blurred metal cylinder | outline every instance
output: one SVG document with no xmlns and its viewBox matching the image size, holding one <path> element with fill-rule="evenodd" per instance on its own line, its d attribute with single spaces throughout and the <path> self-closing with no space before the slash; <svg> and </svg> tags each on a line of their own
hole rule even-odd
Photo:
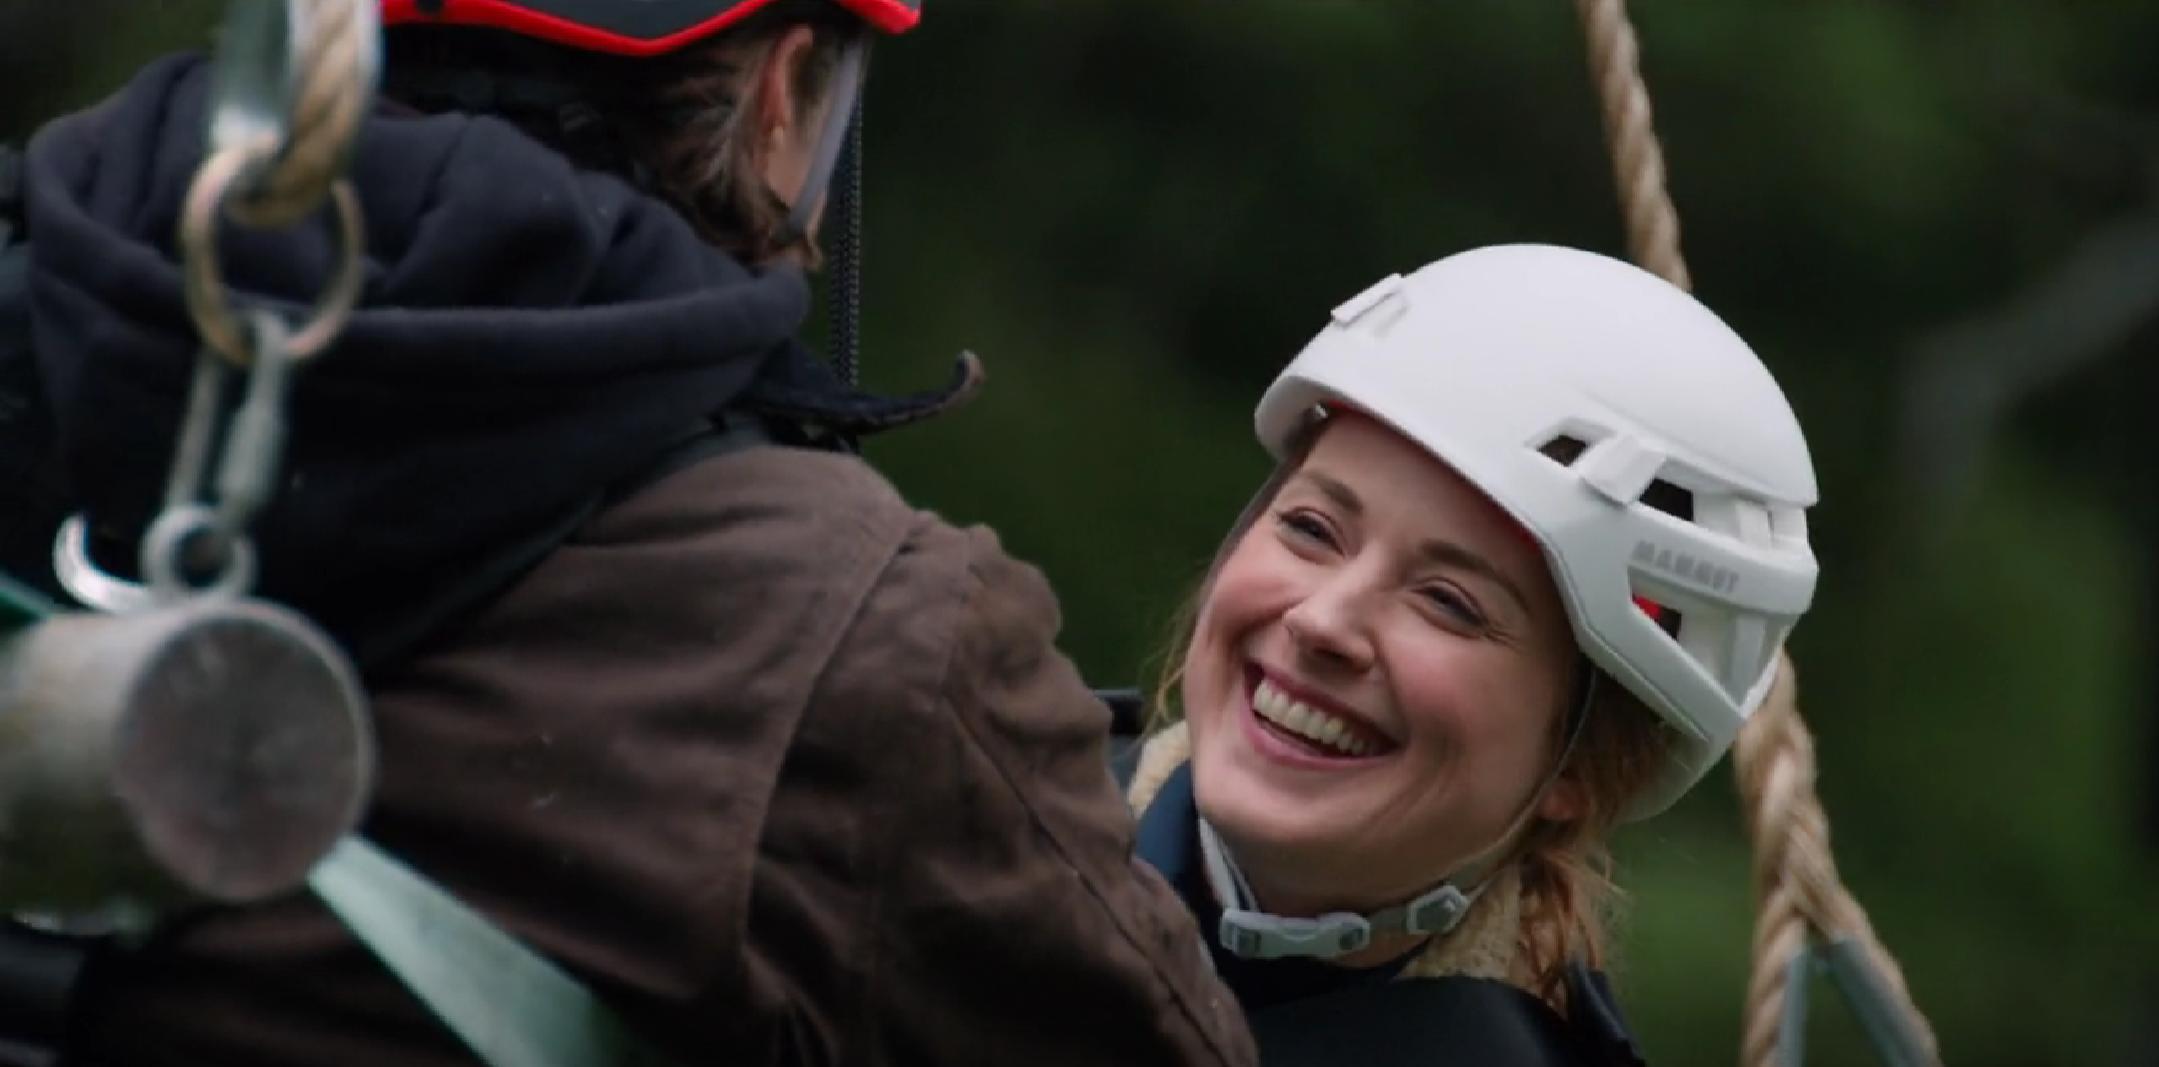
<svg viewBox="0 0 2159 1067">
<path fill-rule="evenodd" d="M 60 614 L 0 639 L 0 911 L 78 911 L 121 905 L 155 908 L 196 901 L 247 903 L 300 887 L 312 866 L 360 820 L 373 781 L 374 749 L 363 693 L 346 658 L 306 620 L 272 604 L 235 598 L 194 598 L 178 604 L 126 615 Z"/>
</svg>

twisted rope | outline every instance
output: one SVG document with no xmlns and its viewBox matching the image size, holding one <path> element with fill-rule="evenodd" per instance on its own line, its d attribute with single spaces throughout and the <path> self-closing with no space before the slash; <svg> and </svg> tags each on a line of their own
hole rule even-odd
<svg viewBox="0 0 2159 1067">
<path fill-rule="evenodd" d="M 244 194 L 229 204 L 230 215 L 247 225 L 266 228 L 293 224 L 316 210 L 340 176 L 372 96 L 362 61 L 373 27 L 353 0 L 302 0 L 294 6 L 302 37 L 294 73 L 298 80 L 287 139 L 277 157 Z"/>
<path fill-rule="evenodd" d="M 1929 1025 L 1911 998 L 1899 965 L 1878 939 L 1862 907 L 1840 881 L 1830 849 L 1828 819 L 1816 792 L 1814 742 L 1798 710 L 1795 667 L 1780 649 L 1772 691 L 1743 727 L 1734 746 L 1735 769 L 1753 848 L 1757 916 L 1752 948 L 1753 966 L 1743 1022 L 1741 1061 L 1744 1067 L 1775 1067 L 1793 961 L 1807 948 L 1810 930 L 1829 942 L 1849 940 L 1881 977 L 1895 1012 L 1924 1043 L 1928 1062 L 1939 1064 L 1938 1047 Z M 1590 67 L 1600 101 L 1633 260 L 1683 290 L 1692 287 L 1680 247 L 1678 215 L 1668 191 L 1662 150 L 1654 130 L 1648 90 L 1640 72 L 1637 40 L 1622 0 L 1575 0 L 1587 36 Z"/>
<path fill-rule="evenodd" d="M 1602 105 L 1603 122 L 1611 152 L 1624 216 L 1630 255 L 1636 263 L 1683 289 L 1691 289 L 1691 281 L 1679 247 L 1679 217 L 1668 192 L 1663 154 L 1653 126 L 1649 94 L 1639 71 L 1637 39 L 1622 0 L 1575 0 L 1588 37 L 1591 74 Z"/>
<path fill-rule="evenodd" d="M 1864 910 L 1840 880 L 1831 851 L 1829 822 L 1815 790 L 1815 745 L 1798 712 L 1796 671 L 1788 657 L 1780 655 L 1773 690 L 1739 735 L 1734 749 L 1735 771 L 1754 846 L 1753 877 L 1758 904 L 1753 949 L 1754 960 L 1742 1037 L 1742 1063 L 1750 1067 L 1774 1065 L 1791 962 L 1805 946 L 1809 927 L 1827 941 L 1849 940 L 1880 975 L 1896 1011 L 1924 1044 L 1929 1062 L 1939 1063 L 1938 1045 L 1924 1016 L 1911 997 L 1898 963 L 1878 938 Z"/>
</svg>

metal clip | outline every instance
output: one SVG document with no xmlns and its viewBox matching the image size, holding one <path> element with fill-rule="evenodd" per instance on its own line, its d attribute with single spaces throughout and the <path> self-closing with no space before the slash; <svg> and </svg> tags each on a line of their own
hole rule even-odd
<svg viewBox="0 0 2159 1067">
<path fill-rule="evenodd" d="M 1820 952 L 1826 968 L 1875 1048 L 1881 1062 L 1889 1067 L 1934 1067 L 1938 1061 L 1929 1051 L 1929 1041 L 1913 1030 L 1889 984 L 1857 942 L 1846 936 L 1828 943 Z"/>
<path fill-rule="evenodd" d="M 140 565 L 153 599 L 164 603 L 199 591 L 241 596 L 251 588 L 255 575 L 255 555 L 246 530 L 272 494 L 282 456 L 292 364 L 289 330 L 276 314 L 259 310 L 250 316 L 252 349 L 246 397 L 225 429 L 216 451 L 219 466 L 213 483 L 209 476 L 213 440 L 218 439 L 225 380 L 234 372 L 229 363 L 207 348 L 201 353 L 162 511 L 145 535 Z M 213 567 L 216 576 L 202 584 L 191 577 Z M 215 490 L 209 501 L 204 499 L 205 488 Z"/>
<path fill-rule="evenodd" d="M 1805 1060 L 1806 1026 L 1809 1014 L 1809 982 L 1816 969 L 1812 939 L 1805 942 L 1787 966 L 1784 1000 L 1776 1047 L 1776 1062 L 1779 1067 L 1803 1067 Z"/>
<path fill-rule="evenodd" d="M 1826 972 L 1866 1034 L 1879 1062 L 1888 1067 L 1938 1067 L 1939 1061 L 1929 1050 L 1929 1043 L 1909 1025 L 1887 983 L 1858 944 L 1847 936 L 1819 945 L 1810 938 L 1789 964 L 1776 1050 L 1777 1067 L 1803 1067 L 1805 1059 L 1805 1032 L 1809 1010 L 1808 982 L 1813 975 Z"/>
<path fill-rule="evenodd" d="M 249 525 L 274 492 L 286 437 L 286 408 L 291 386 L 294 361 L 291 347 L 292 333 L 279 317 L 260 310 L 251 316 L 255 344 L 247 394 L 233 417 L 225 439 L 216 485 L 220 521 L 228 530 L 241 531 Z"/>
</svg>

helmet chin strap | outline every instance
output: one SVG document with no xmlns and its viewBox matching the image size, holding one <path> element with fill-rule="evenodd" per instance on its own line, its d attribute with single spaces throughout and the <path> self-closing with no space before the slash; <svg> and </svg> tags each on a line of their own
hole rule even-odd
<svg viewBox="0 0 2159 1067">
<path fill-rule="evenodd" d="M 860 98 L 867 60 L 868 42 L 859 36 L 844 46 L 834 73 L 830 94 L 833 103 L 826 116 L 811 164 L 778 237 L 781 244 L 790 244 L 807 236 L 814 213 L 834 174 L 842 151 L 848 144 L 850 131 Z"/>
<path fill-rule="evenodd" d="M 862 159 L 861 112 L 869 43 L 860 35 L 845 45 L 832 78 L 830 106 L 805 179 L 776 238 L 783 247 L 806 239 L 817 207 L 829 189 L 833 197 L 827 213 L 837 231 L 833 235 L 827 298 L 830 326 L 827 339 L 832 366 L 843 383 L 853 388 L 859 380 L 862 228 L 860 192 Z M 856 449 L 853 439 L 843 435 L 840 439 L 849 452 Z"/>
<path fill-rule="evenodd" d="M 1563 770 L 1579 738 L 1596 693 L 1598 672 L 1585 662 L 1587 680 L 1566 741 L 1550 772 L 1494 843 L 1437 886 L 1405 902 L 1368 913 L 1332 912 L 1315 917 L 1283 917 L 1261 911 L 1248 881 L 1212 825 L 1202 816 L 1198 828 L 1205 872 L 1214 894 L 1224 904 L 1217 931 L 1218 942 L 1232 954 L 1245 959 L 1311 958 L 1332 959 L 1368 948 L 1379 937 L 1399 934 L 1444 935 L 1457 927 L 1488 885 L 1502 857 L 1531 822 L 1538 805 Z"/>
</svg>

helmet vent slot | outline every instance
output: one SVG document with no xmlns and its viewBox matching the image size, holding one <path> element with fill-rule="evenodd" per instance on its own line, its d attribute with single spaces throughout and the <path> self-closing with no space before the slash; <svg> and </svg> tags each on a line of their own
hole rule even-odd
<svg viewBox="0 0 2159 1067">
<path fill-rule="evenodd" d="M 1570 467 L 1588 450 L 1588 444 L 1582 439 L 1569 434 L 1562 433 L 1545 442 L 1539 449 L 1540 454 L 1564 467 Z"/>
<path fill-rule="evenodd" d="M 1641 497 L 1641 503 L 1645 506 L 1689 522 L 1693 522 L 1695 513 L 1693 493 L 1663 479 L 1656 479 L 1646 488 Z"/>
<path fill-rule="evenodd" d="M 1644 489 L 1639 499 L 1643 505 L 1689 522 L 1694 520 L 1694 498 L 1692 492 L 1664 479 L 1653 479 Z M 1540 454 L 1563 467 L 1572 468 L 1589 449 L 1589 444 L 1581 438 L 1567 433 L 1560 433 L 1547 440 L 1538 450 Z"/>
</svg>

